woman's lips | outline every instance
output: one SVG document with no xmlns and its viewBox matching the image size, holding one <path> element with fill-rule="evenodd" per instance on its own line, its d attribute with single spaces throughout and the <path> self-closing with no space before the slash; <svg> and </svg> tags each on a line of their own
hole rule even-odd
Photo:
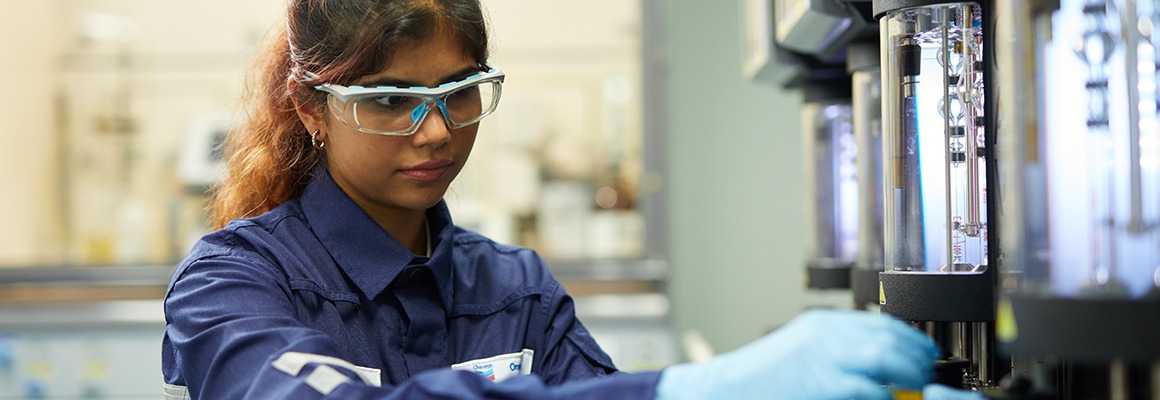
<svg viewBox="0 0 1160 400">
<path fill-rule="evenodd" d="M 436 180 L 444 176 L 453 162 L 449 160 L 441 159 L 436 159 L 424 162 L 414 166 L 402 169 L 401 172 L 406 176 L 414 180 L 422 182 L 428 182 Z"/>
</svg>

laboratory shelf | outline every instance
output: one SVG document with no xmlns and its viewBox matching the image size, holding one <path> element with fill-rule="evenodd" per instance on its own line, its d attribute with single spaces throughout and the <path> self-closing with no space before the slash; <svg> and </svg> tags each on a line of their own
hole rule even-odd
<svg viewBox="0 0 1160 400">
<path fill-rule="evenodd" d="M 557 280 L 565 281 L 668 281 L 670 273 L 670 268 L 667 261 L 643 259 L 641 260 L 546 260 L 549 269 Z"/>
<path fill-rule="evenodd" d="M 54 267 L 0 268 L 0 286 L 18 284 L 43 284 L 82 283 L 100 285 L 167 285 L 176 267 L 172 266 L 62 266 Z M 640 281 L 668 281 L 670 270 L 667 261 L 642 259 L 644 260 L 546 260 L 549 269 L 558 280 L 613 281 L 623 280 Z"/>
<path fill-rule="evenodd" d="M 81 283 L 107 285 L 167 285 L 176 266 L 60 266 L 57 267 L 0 268 L 0 285 L 25 284 L 40 284 Z"/>
<path fill-rule="evenodd" d="M 12 304 L 48 302 L 82 302 L 157 299 L 162 298 L 174 270 L 173 266 L 88 266 L 82 267 L 68 266 L 63 267 L 13 268 L 0 268 L 0 305 Z"/>
<path fill-rule="evenodd" d="M 175 269 L 175 266 L 60 266 L 51 267 L 0 268 L 0 304 L 47 302 L 78 302 L 161 299 Z M 670 267 L 664 260 L 546 260 L 547 267 L 572 295 L 663 293 L 670 276 Z"/>
</svg>

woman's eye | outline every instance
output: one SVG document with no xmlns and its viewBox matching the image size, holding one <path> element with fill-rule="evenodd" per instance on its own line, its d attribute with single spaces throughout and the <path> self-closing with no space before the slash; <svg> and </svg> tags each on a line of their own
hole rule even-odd
<svg viewBox="0 0 1160 400">
<path fill-rule="evenodd" d="M 375 100 L 376 103 L 382 106 L 392 107 L 402 105 L 405 101 L 404 96 L 382 96 L 380 97 L 376 97 Z"/>
<path fill-rule="evenodd" d="M 477 95 L 479 91 L 478 86 L 471 86 L 456 91 L 451 93 L 449 97 L 465 98 Z"/>
</svg>

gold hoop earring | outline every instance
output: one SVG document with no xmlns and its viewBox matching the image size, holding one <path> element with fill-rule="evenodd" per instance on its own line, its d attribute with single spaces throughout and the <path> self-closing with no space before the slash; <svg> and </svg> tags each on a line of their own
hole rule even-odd
<svg viewBox="0 0 1160 400">
<path fill-rule="evenodd" d="M 326 144 L 324 140 L 317 140 L 316 137 L 320 130 L 316 130 L 316 131 L 310 134 L 311 145 L 317 149 L 323 149 Z"/>
</svg>

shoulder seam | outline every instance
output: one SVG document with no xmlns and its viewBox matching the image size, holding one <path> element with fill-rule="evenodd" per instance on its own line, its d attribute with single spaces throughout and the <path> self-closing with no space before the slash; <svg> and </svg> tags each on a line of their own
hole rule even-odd
<svg viewBox="0 0 1160 400">
<path fill-rule="evenodd" d="M 226 229 L 232 232 L 236 232 L 238 229 L 245 228 L 257 228 L 268 233 L 272 233 L 285 220 L 289 218 L 295 218 L 305 222 L 306 221 L 293 214 L 285 214 L 287 215 L 282 215 L 270 221 L 270 223 L 266 227 L 253 221 L 253 219 L 238 220 L 234 220 L 235 224 L 234 226 L 227 225 Z"/>
<path fill-rule="evenodd" d="M 298 219 L 304 223 L 308 226 L 310 225 L 304 220 L 306 219 L 301 218 L 297 215 L 293 214 L 288 214 L 280 217 L 270 223 L 270 227 L 267 232 L 271 233 L 278 228 L 281 223 L 287 219 L 292 218 Z"/>
</svg>

